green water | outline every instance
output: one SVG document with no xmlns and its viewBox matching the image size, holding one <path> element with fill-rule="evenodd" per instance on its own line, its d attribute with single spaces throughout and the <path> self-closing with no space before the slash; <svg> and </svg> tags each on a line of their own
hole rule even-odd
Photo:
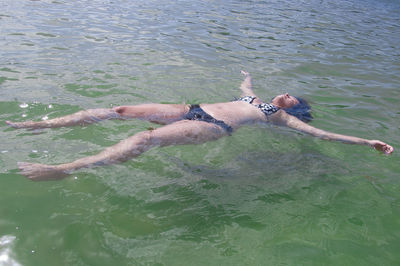
<svg viewBox="0 0 400 266">
<path fill-rule="evenodd" d="M 17 1 L 1 1 L 0 26 L 0 265 L 364 265 L 400 265 L 400 234 L 399 100 L 400 94 L 400 4 L 395 1 L 185 1 Z M 195 103 L 228 101 L 239 95 L 240 69 L 253 73 L 255 92 L 267 100 L 279 93 L 286 92 L 306 98 L 312 103 L 314 119 L 312 125 L 329 131 L 384 141 L 396 147 L 392 156 L 385 156 L 369 148 L 322 141 L 287 129 L 268 126 L 254 126 L 241 129 L 231 136 L 206 144 L 153 149 L 139 158 L 119 165 L 83 170 L 62 181 L 34 183 L 18 174 L 16 162 L 25 161 L 53 164 L 65 162 L 95 153 L 135 133 L 154 125 L 141 121 L 108 121 L 90 126 L 37 131 L 16 130 L 6 127 L 4 120 L 39 120 L 68 114 L 84 109 L 151 102 L 172 103 Z"/>
</svg>

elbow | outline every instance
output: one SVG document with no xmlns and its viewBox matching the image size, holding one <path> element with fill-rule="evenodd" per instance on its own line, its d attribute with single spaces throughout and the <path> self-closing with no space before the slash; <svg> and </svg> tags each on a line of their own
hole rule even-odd
<svg viewBox="0 0 400 266">
<path fill-rule="evenodd" d="M 330 140 L 331 139 L 328 135 L 324 134 L 322 134 L 318 135 L 319 138 L 323 140 Z"/>
</svg>

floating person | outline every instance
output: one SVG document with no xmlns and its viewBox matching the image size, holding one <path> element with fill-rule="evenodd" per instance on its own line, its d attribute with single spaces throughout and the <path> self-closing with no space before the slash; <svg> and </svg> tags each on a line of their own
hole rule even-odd
<svg viewBox="0 0 400 266">
<path fill-rule="evenodd" d="M 270 103 L 265 103 L 253 92 L 251 76 L 248 72 L 242 71 L 245 78 L 240 87 L 242 93 L 240 98 L 234 101 L 220 103 L 195 105 L 177 104 L 146 104 L 130 106 L 122 106 L 106 109 L 91 109 L 82 111 L 62 117 L 38 122 L 29 121 L 25 122 L 5 122 L 12 127 L 33 129 L 46 128 L 54 128 L 67 126 L 84 125 L 108 119 L 128 119 L 133 118 L 147 120 L 164 126 L 151 130 L 140 132 L 108 148 L 96 155 L 85 157 L 66 164 L 50 165 L 22 162 L 18 164 L 21 174 L 34 181 L 47 180 L 55 180 L 63 178 L 75 171 L 82 168 L 106 165 L 123 162 L 135 157 L 154 147 L 161 147 L 173 145 L 198 144 L 219 139 L 219 138 L 230 135 L 236 130 L 244 125 L 258 123 L 271 123 L 275 125 L 284 126 L 300 131 L 325 140 L 339 141 L 350 144 L 357 144 L 370 146 L 386 154 L 391 154 L 395 148 L 381 141 L 366 139 L 334 133 L 319 129 L 307 124 L 312 119 L 310 107 L 306 101 L 300 98 L 292 96 L 287 93 L 274 97 Z"/>
</svg>

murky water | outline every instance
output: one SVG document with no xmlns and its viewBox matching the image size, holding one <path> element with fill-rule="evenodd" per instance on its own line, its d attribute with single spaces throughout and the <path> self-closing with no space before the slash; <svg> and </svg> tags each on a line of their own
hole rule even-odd
<svg viewBox="0 0 400 266">
<path fill-rule="evenodd" d="M 137 159 L 118 165 L 81 171 L 63 181 L 34 183 L 17 174 L 16 161 L 62 163 L 94 153 L 152 125 L 142 121 L 110 121 L 85 127 L 65 128 L 32 132 L 5 127 L 4 120 L 41 120 L 72 113 L 82 109 L 151 102 L 172 103 L 194 103 L 228 101 L 239 95 L 240 69 L 253 73 L 255 92 L 267 100 L 278 93 L 287 92 L 304 97 L 312 103 L 314 119 L 311 125 L 335 132 L 386 141 L 399 149 L 400 45 L 400 4 L 396 1 L 211 1 L 17 1 L 1 1 L 0 22 L 0 265 L 318 265 L 397 265 L 400 261 L 400 171 L 398 150 L 391 156 L 384 156 L 368 148 L 322 141 L 285 129 L 267 126 L 242 128 L 232 136 L 207 144 L 154 149 Z"/>
</svg>

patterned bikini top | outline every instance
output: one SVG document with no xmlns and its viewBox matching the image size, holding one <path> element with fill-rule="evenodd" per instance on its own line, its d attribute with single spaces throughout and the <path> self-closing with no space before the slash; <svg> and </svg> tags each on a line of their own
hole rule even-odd
<svg viewBox="0 0 400 266">
<path fill-rule="evenodd" d="M 267 116 L 271 115 L 277 112 L 280 108 L 270 103 L 264 103 L 260 104 L 254 105 L 255 106 L 258 108 Z M 252 104 L 256 97 L 252 96 L 245 96 L 235 100 L 238 101 L 242 101 Z"/>
</svg>

